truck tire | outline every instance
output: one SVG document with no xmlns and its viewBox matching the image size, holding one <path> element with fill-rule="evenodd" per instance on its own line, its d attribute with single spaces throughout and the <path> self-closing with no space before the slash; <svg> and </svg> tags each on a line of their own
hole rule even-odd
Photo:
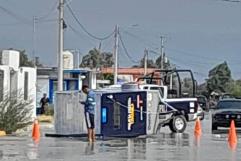
<svg viewBox="0 0 241 161">
<path fill-rule="evenodd" d="M 177 115 L 173 117 L 173 120 L 172 118 L 169 124 L 169 127 L 172 132 L 177 133 L 183 133 L 185 131 L 187 124 L 185 117 L 182 115 Z"/>
</svg>

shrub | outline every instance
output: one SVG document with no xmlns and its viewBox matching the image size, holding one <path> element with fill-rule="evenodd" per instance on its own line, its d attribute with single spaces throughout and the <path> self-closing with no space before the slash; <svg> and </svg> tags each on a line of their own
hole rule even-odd
<svg viewBox="0 0 241 161">
<path fill-rule="evenodd" d="M 12 134 L 10 133 L 14 132 L 19 129 L 23 128 L 32 123 L 32 115 L 31 117 L 33 107 L 31 106 L 32 100 L 26 100 L 28 101 L 23 100 L 23 99 L 22 95 L 14 95 L 18 97 L 11 97 L 7 95 L 7 96 L 4 97 L 3 101 L 0 102 L 0 130 L 4 130 L 7 134 Z"/>
</svg>

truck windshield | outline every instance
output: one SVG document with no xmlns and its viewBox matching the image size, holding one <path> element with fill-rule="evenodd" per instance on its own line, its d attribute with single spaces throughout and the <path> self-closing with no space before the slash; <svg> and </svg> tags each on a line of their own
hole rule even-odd
<svg viewBox="0 0 241 161">
<path fill-rule="evenodd" d="M 237 109 L 241 109 L 241 101 L 221 101 L 217 104 L 217 108 L 220 109 L 232 109 L 230 108 Z"/>
</svg>

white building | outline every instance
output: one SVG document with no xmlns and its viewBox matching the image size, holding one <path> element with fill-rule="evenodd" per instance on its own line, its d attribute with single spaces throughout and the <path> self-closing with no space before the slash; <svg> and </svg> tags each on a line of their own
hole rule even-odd
<svg viewBox="0 0 241 161">
<path fill-rule="evenodd" d="M 10 95 L 14 94 L 20 99 L 21 99 L 32 102 L 30 106 L 31 106 L 32 112 L 31 114 L 33 119 L 34 118 L 36 117 L 36 68 L 26 67 L 21 67 L 19 66 L 20 54 L 18 51 L 12 50 L 3 50 L 2 53 L 2 65 L 0 65 L 0 101 L 5 100 L 3 99 Z"/>
</svg>

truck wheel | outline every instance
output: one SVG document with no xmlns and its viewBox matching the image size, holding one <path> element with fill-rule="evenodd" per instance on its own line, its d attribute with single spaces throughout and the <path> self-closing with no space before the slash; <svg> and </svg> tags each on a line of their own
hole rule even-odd
<svg viewBox="0 0 241 161">
<path fill-rule="evenodd" d="M 176 115 L 178 116 L 174 116 L 174 118 L 170 121 L 169 126 L 169 127 L 172 132 L 179 133 L 183 133 L 185 131 L 187 123 L 186 124 L 186 120 L 184 116 L 182 115 Z"/>
</svg>

